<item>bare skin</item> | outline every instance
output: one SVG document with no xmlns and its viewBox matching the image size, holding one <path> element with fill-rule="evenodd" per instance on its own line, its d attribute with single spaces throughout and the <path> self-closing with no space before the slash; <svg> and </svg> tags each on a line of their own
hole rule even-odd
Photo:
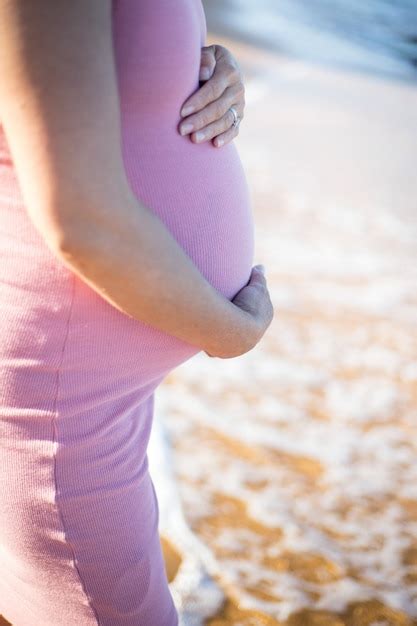
<svg viewBox="0 0 417 626">
<path fill-rule="evenodd" d="M 236 60 L 228 49 L 218 44 L 202 47 L 200 66 L 200 82 L 205 81 L 203 85 L 186 100 L 181 109 L 183 119 L 179 125 L 179 132 L 183 135 L 190 133 L 190 139 L 196 143 L 212 140 L 214 147 L 220 147 L 228 143 L 239 134 L 240 125 L 232 126 L 234 120 L 233 113 L 229 110 L 232 105 L 237 112 L 241 121 L 244 117 L 245 97 L 245 91 L 242 72 Z M 193 111 L 189 111 L 189 107 L 193 107 Z"/>
<path fill-rule="evenodd" d="M 251 280 L 237 295 L 236 303 L 231 302 L 215 290 L 199 271 L 159 218 L 133 195 L 126 177 L 121 150 L 120 113 L 113 50 L 110 0 L 40 0 L 33 4 L 26 0 L 0 0 L 0 119 L 5 130 L 28 214 L 49 247 L 69 268 L 105 299 L 122 312 L 198 347 L 212 356 L 230 358 L 247 352 L 258 343 L 274 316 L 265 279 L 259 271 L 253 269 Z"/>
</svg>

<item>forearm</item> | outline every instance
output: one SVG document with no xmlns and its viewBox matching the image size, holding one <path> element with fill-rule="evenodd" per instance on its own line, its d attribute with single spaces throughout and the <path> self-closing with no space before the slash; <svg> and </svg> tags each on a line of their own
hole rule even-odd
<svg viewBox="0 0 417 626">
<path fill-rule="evenodd" d="M 142 321 L 211 353 L 221 353 L 221 348 L 232 333 L 242 332 L 242 318 L 246 317 L 244 312 L 215 290 L 198 269 L 168 230 L 162 221 L 129 192 L 117 196 L 117 210 L 107 198 L 107 207 L 101 206 L 99 213 L 91 206 L 82 211 L 87 217 L 79 227 L 67 227 L 67 232 L 72 232 L 60 246 L 58 252 L 64 262 L 80 277 L 112 305 L 129 316 Z"/>
</svg>

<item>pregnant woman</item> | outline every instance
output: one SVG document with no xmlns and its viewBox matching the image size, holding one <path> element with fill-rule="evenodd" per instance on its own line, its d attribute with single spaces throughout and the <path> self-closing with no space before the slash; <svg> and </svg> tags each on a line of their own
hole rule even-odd
<svg viewBox="0 0 417 626">
<path fill-rule="evenodd" d="M 169 590 L 158 533 L 158 503 L 148 468 L 147 446 L 152 424 L 154 391 L 171 369 L 203 350 L 212 357 L 229 358 L 244 354 L 258 343 L 272 320 L 273 310 L 263 273 L 253 266 L 253 224 L 245 177 L 235 145 L 230 141 L 220 148 L 209 141 L 199 143 L 180 133 L 181 107 L 199 87 L 199 65 L 207 29 L 201 0 L 40 0 L 0 0 L 0 612 L 15 626 L 177 626 L 178 616 Z"/>
</svg>

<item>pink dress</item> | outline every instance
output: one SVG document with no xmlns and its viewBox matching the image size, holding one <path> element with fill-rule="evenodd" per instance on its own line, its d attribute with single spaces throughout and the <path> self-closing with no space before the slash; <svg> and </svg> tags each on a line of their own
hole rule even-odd
<svg viewBox="0 0 417 626">
<path fill-rule="evenodd" d="M 118 311 L 78 277 L 53 254 L 29 218 L 23 202 L 7 140 L 0 125 L 0 613 L 15 626 L 177 626 L 178 616 L 168 585 L 158 532 L 158 504 L 148 467 L 147 446 L 152 424 L 155 389 L 171 370 L 200 351 L 193 346 Z M 181 105 L 199 86 L 200 53 L 206 37 L 206 22 L 201 0 L 114 0 L 112 8 L 114 44 L 122 118 L 123 159 L 130 185 L 136 196 L 159 216 L 202 273 L 218 291 L 230 299 L 249 281 L 254 252 L 253 223 L 248 186 L 234 142 L 217 149 L 209 141 L 198 145 L 178 132 Z"/>
</svg>

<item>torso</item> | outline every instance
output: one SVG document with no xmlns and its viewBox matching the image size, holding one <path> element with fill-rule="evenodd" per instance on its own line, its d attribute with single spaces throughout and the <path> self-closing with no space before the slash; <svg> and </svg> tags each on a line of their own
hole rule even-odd
<svg viewBox="0 0 417 626">
<path fill-rule="evenodd" d="M 205 43 L 206 25 L 202 0 L 154 0 L 113 0 L 113 35 L 121 114 L 122 152 L 128 181 L 135 195 L 160 218 L 209 282 L 229 300 L 249 281 L 253 259 L 254 235 L 249 193 L 244 171 L 234 141 L 216 149 L 210 141 L 196 144 L 178 132 L 181 105 L 199 86 L 200 50 Z M 197 348 L 122 313 L 102 298 L 52 254 L 28 217 L 0 126 L 0 258 L 0 303 L 14 328 L 21 321 L 33 331 L 33 350 L 43 349 L 37 337 L 44 336 L 49 349 L 61 338 L 70 315 L 66 355 L 73 373 L 87 372 L 92 368 L 102 376 L 102 382 L 117 375 L 128 388 L 134 389 L 139 380 L 145 386 L 197 352 Z M 14 339 L 23 352 L 31 347 L 26 328 L 22 336 L 16 333 Z"/>
</svg>

